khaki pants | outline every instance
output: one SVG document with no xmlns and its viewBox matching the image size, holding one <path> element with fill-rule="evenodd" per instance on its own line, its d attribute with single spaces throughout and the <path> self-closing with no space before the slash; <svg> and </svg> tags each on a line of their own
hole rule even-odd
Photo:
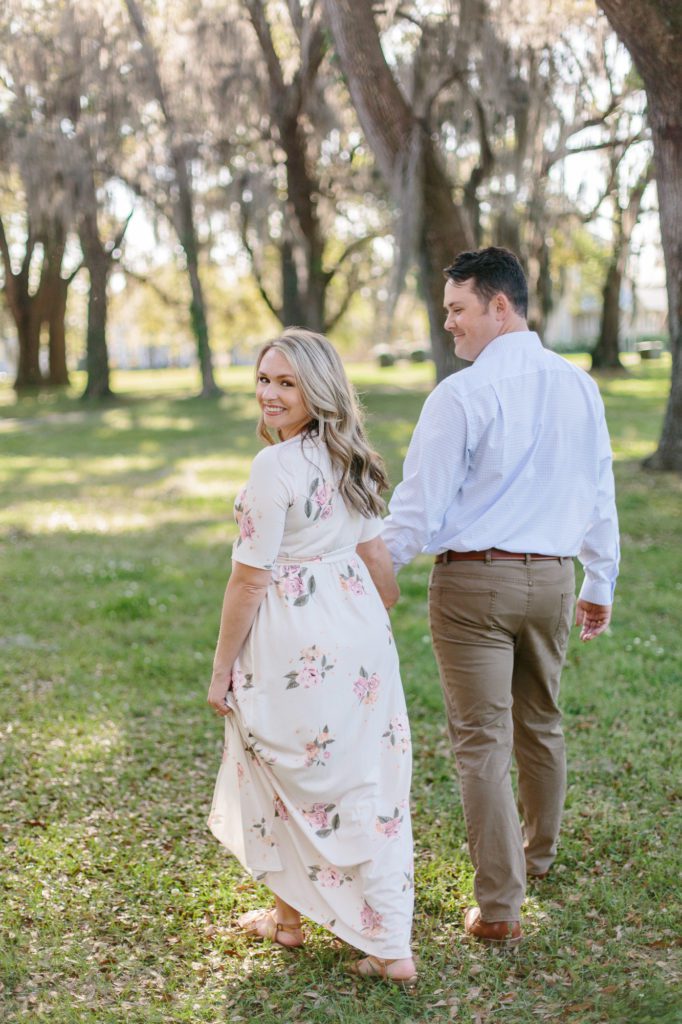
<svg viewBox="0 0 682 1024">
<path fill-rule="evenodd" d="M 483 921 L 517 921 L 525 894 L 526 874 L 543 874 L 554 860 L 566 786 L 565 750 L 557 699 L 574 607 L 574 569 L 572 559 L 459 561 L 434 565 L 429 587 L 429 610 L 434 649 L 440 671 L 452 743 L 456 756 L 471 857 L 475 869 L 474 886 Z M 510 773 L 513 752 L 517 763 L 520 822 L 513 794 Z"/>
</svg>

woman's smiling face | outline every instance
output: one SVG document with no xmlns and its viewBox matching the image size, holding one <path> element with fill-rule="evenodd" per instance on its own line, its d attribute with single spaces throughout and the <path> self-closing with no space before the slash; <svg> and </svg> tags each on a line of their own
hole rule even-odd
<svg viewBox="0 0 682 1024">
<path fill-rule="evenodd" d="M 277 431 L 282 440 L 286 440 L 299 434 L 310 420 L 310 416 L 306 409 L 301 392 L 288 359 L 277 349 L 271 348 L 264 355 L 258 368 L 256 394 L 267 427 Z"/>
</svg>

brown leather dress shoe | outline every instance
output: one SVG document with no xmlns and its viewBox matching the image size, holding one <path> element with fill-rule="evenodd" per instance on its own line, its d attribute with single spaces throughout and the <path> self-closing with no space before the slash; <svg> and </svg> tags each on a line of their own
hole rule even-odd
<svg viewBox="0 0 682 1024">
<path fill-rule="evenodd" d="M 481 919 L 481 913 L 479 907 L 472 907 L 467 910 L 464 921 L 466 933 L 471 936 L 487 944 L 500 947 L 516 946 L 523 938 L 519 921 L 485 922 Z"/>
</svg>

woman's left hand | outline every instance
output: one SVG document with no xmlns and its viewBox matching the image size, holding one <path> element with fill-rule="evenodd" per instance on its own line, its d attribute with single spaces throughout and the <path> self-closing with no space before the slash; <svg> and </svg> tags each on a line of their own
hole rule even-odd
<svg viewBox="0 0 682 1024">
<path fill-rule="evenodd" d="M 213 676 L 209 689 L 207 699 L 210 706 L 220 715 L 224 717 L 231 713 L 231 709 L 226 702 L 226 698 L 231 686 L 231 670 L 227 675 Z"/>
</svg>

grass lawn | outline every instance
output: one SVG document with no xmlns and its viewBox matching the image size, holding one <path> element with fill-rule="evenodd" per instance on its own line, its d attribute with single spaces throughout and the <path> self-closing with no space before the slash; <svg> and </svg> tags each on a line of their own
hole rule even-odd
<svg viewBox="0 0 682 1024">
<path fill-rule="evenodd" d="M 401 572 L 402 601 L 393 615 L 415 738 L 414 826 L 417 844 L 415 941 L 422 981 L 415 996 L 348 977 L 349 951 L 320 929 L 311 927 L 305 952 L 251 944 L 232 931 L 235 912 L 259 905 L 265 893 L 213 839 L 205 825 L 221 750 L 221 725 L 204 703 L 234 530 L 230 506 L 258 447 L 249 369 L 224 371 L 225 397 L 206 403 L 192 397 L 194 375 L 176 371 L 115 375 L 113 384 L 125 396 L 105 405 L 81 403 L 71 395 L 16 399 L 7 385 L 0 390 L 0 466 L 2 819 L 0 929 L 0 1018 L 3 1022 L 132 1024 L 259 1022 L 274 1024 L 560 1021 L 575 1024 L 665 1024 L 682 1020 L 679 999 L 679 709 L 682 607 L 680 478 L 643 473 L 638 464 L 658 436 L 668 385 L 669 365 L 634 365 L 630 376 L 602 380 L 614 444 L 623 539 L 623 563 L 612 632 L 589 646 L 572 640 L 562 686 L 569 754 L 569 789 L 560 855 L 551 878 L 530 888 L 525 909 L 526 940 L 516 955 L 490 953 L 462 937 L 461 917 L 472 896 L 472 874 L 426 618 L 427 559 Z M 364 398 L 373 440 L 386 456 L 394 480 L 430 380 L 428 366 L 352 369 Z"/>
</svg>

